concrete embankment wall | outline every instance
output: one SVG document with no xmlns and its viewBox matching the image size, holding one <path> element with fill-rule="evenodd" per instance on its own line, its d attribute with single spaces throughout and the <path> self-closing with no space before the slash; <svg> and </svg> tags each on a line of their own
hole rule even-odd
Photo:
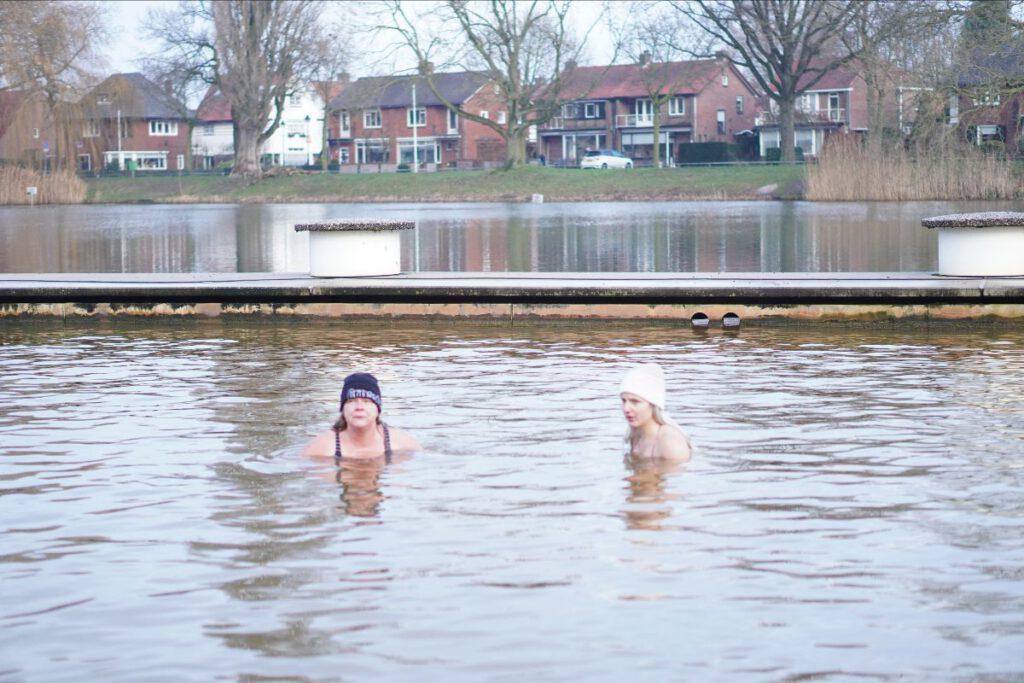
<svg viewBox="0 0 1024 683">
<path fill-rule="evenodd" d="M 419 316 L 501 320 L 568 319 L 690 320 L 695 315 L 718 321 L 729 312 L 748 322 L 985 319 L 1012 323 L 1024 321 L 1024 278 L 949 278 L 917 273 L 818 274 L 808 273 L 711 274 L 569 273 L 417 273 L 378 278 L 318 279 L 296 274 L 192 274 L 8 274 L 0 277 L 0 317 L 8 319 L 31 316 L 77 317 L 144 316 L 315 316 L 335 318 L 392 318 Z"/>
</svg>

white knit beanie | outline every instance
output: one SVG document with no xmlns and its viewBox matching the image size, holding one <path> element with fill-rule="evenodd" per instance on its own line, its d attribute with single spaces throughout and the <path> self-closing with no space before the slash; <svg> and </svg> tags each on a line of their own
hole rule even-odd
<svg viewBox="0 0 1024 683">
<path fill-rule="evenodd" d="M 652 363 L 636 366 L 627 371 L 620 385 L 620 393 L 629 393 L 637 396 L 664 410 L 666 406 L 666 395 L 664 374 L 660 366 Z"/>
</svg>

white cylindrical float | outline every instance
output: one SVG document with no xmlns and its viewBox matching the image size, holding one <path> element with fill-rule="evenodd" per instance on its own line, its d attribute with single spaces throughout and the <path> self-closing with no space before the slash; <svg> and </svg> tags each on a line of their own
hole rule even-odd
<svg viewBox="0 0 1024 683">
<path fill-rule="evenodd" d="M 401 272 L 400 231 L 414 228 L 415 224 L 410 221 L 382 220 L 339 220 L 297 224 L 295 231 L 309 231 L 310 274 L 314 277 L 367 277 L 397 274 Z"/>
<path fill-rule="evenodd" d="M 1024 276 L 1024 213 L 1012 212 L 984 212 L 980 213 L 956 214 L 922 219 L 922 225 L 927 228 L 938 229 L 938 274 L 948 276 L 976 276 L 1005 277 Z"/>
</svg>

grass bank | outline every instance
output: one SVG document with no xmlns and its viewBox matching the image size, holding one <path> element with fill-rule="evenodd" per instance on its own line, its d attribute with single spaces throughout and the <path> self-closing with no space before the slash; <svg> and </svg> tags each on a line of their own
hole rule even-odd
<svg viewBox="0 0 1024 683">
<path fill-rule="evenodd" d="M 161 202 L 166 203 L 240 202 L 255 203 L 301 202 L 393 202 L 528 201 L 533 193 L 543 194 L 546 201 L 594 201 L 800 198 L 806 172 L 803 166 L 733 166 L 668 169 L 641 169 L 606 171 L 530 167 L 509 171 L 451 171 L 432 173 L 335 174 L 299 173 L 270 177 L 252 183 L 224 176 L 203 175 L 146 177 L 112 177 L 87 180 L 89 203 Z"/>
</svg>

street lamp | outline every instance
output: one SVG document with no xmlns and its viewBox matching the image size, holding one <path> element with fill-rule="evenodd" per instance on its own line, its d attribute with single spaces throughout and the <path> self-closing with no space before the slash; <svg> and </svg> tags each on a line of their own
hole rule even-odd
<svg viewBox="0 0 1024 683">
<path fill-rule="evenodd" d="M 312 153 L 310 139 L 310 125 L 311 117 L 307 114 L 304 119 L 305 123 L 305 133 L 307 161 L 307 166 L 312 166 L 313 163 L 312 158 Z"/>
</svg>

